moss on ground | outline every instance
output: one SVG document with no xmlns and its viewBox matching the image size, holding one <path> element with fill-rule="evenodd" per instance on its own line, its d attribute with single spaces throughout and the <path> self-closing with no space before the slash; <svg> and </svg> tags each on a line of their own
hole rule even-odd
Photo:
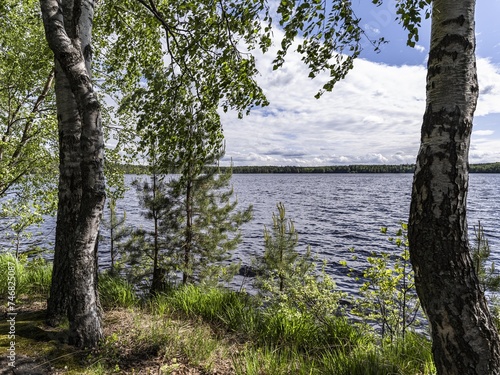
<svg viewBox="0 0 500 375">
<path fill-rule="evenodd" d="M 0 322 L 0 344 L 2 355 L 0 355 L 0 368 L 5 369 L 0 375 L 43 375 L 47 374 L 54 375 L 143 374 L 167 374 L 178 375 L 215 373 L 220 374 L 233 374 L 234 370 L 231 361 L 226 358 L 232 345 L 228 343 L 226 347 L 209 326 L 201 322 L 178 321 L 150 314 L 139 308 L 110 310 L 104 313 L 105 340 L 97 350 L 78 350 L 67 344 L 67 325 L 55 328 L 49 326 L 45 323 L 46 303 L 22 301 L 17 306 L 24 306 L 17 311 L 16 322 L 16 369 L 9 368 L 6 353 L 11 342 L 8 337 L 9 323 L 6 319 L 5 303 L 3 303 L 0 312 L 3 318 Z M 201 352 L 200 348 L 192 348 L 193 342 L 189 338 L 196 334 L 201 335 L 199 342 L 205 348 L 208 337 L 212 336 L 218 342 L 210 351 L 201 356 L 197 353 L 195 359 L 192 352 Z"/>
<path fill-rule="evenodd" d="M 80 364 L 82 353 L 71 346 L 67 345 L 67 335 L 64 327 L 53 328 L 45 324 L 45 303 L 39 302 L 31 302 L 21 300 L 16 305 L 20 307 L 17 311 L 15 329 L 16 369 L 16 374 L 23 373 L 27 374 L 38 373 L 58 373 L 59 369 L 70 375 L 69 369 L 74 369 L 73 374 L 81 373 L 82 367 Z M 6 352 L 10 345 L 10 340 L 8 336 L 10 322 L 5 318 L 0 321 L 0 347 L 2 347 L 2 352 Z M 2 316 L 6 317 L 5 304 L 2 304 Z M 8 363 L 2 363 L 4 368 L 9 368 Z M 2 361 L 7 360 L 6 356 L 1 356 Z"/>
</svg>

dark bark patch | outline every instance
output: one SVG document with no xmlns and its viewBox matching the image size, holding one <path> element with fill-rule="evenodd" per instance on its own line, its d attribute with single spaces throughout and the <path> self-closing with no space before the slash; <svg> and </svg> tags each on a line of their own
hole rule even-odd
<svg viewBox="0 0 500 375">
<path fill-rule="evenodd" d="M 429 80 L 435 76 L 439 75 L 442 71 L 441 66 L 436 64 L 436 65 L 428 67 L 427 78 Z"/>
<path fill-rule="evenodd" d="M 470 88 L 471 92 L 471 93 L 475 94 L 479 93 L 479 85 L 476 83 L 477 84 L 472 84 Z M 477 75 L 476 73 L 474 76 L 474 82 L 477 82 L 478 82 Z"/>
<path fill-rule="evenodd" d="M 440 42 L 430 50 L 429 55 L 429 66 L 432 66 L 431 62 L 435 60 L 440 62 L 444 57 L 449 56 L 455 60 L 458 56 L 458 51 L 456 49 L 450 50 L 450 45 L 457 45 L 462 47 L 463 51 L 472 50 L 474 49 L 474 45 L 472 41 L 462 35 L 458 34 L 448 34 L 440 40 Z"/>
<path fill-rule="evenodd" d="M 422 127 L 421 132 L 422 138 L 427 137 L 431 135 L 434 128 L 433 115 L 433 109 L 432 104 L 429 104 L 424 114 Z"/>
<path fill-rule="evenodd" d="M 91 96 L 88 101 L 87 101 L 85 110 L 86 109 L 89 113 L 93 112 L 96 112 L 100 110 L 100 105 L 99 101 L 95 98 L 95 96 L 92 91 Z"/>
<path fill-rule="evenodd" d="M 65 67 L 65 71 L 69 79 L 70 77 L 68 74 L 68 69 L 73 66 L 74 66 L 80 62 L 80 57 L 79 55 L 74 53 L 74 51 L 60 51 L 57 55 L 56 57 L 61 65 Z"/>
<path fill-rule="evenodd" d="M 456 24 L 460 26 L 463 26 L 466 20 L 465 16 L 464 15 L 460 15 L 459 17 L 454 18 L 445 20 L 442 24 L 445 25 Z"/>
<path fill-rule="evenodd" d="M 90 45 L 86 45 L 83 50 L 83 54 L 86 61 L 91 61 L 92 59 L 93 51 L 91 45 L 89 44 Z"/>
<path fill-rule="evenodd" d="M 82 12 L 82 1 L 80 0 L 74 0 L 73 13 L 72 18 L 71 16 L 73 23 L 73 33 L 74 37 L 78 36 L 79 34 L 79 22 Z"/>
</svg>

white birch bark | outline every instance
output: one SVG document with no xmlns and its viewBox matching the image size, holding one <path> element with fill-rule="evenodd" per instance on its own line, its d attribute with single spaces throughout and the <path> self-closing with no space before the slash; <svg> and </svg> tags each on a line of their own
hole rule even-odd
<svg viewBox="0 0 500 375">
<path fill-rule="evenodd" d="M 409 238 L 411 259 L 415 272 L 415 280 L 418 294 L 430 322 L 433 342 L 433 354 L 438 374 L 500 374 L 500 354 L 499 339 L 473 267 L 469 249 L 466 214 L 466 204 L 468 185 L 468 156 L 473 117 L 478 95 L 478 85 L 476 73 L 475 54 L 474 15 L 475 0 L 434 0 L 433 5 L 431 43 L 428 65 L 426 110 L 423 121 L 420 147 L 414 179 L 409 224 Z"/>
<path fill-rule="evenodd" d="M 66 138 L 61 139 L 61 151 L 72 155 L 66 164 L 61 166 L 62 171 L 69 171 L 76 178 L 71 180 L 72 186 L 65 185 L 60 187 L 66 195 L 76 199 L 81 194 L 80 199 L 72 202 L 62 202 L 62 204 L 74 204 L 71 208 L 60 206 L 59 212 L 78 212 L 75 223 L 72 215 L 72 239 L 65 250 L 66 269 L 60 269 L 61 279 L 55 282 L 69 281 L 67 288 L 68 317 L 70 324 L 70 340 L 76 345 L 82 347 L 94 347 L 102 337 L 102 331 L 97 289 L 95 252 L 99 226 L 105 199 L 105 187 L 103 169 L 104 145 L 99 103 L 92 85 L 90 72 L 91 52 L 90 48 L 94 2 L 90 0 L 68 0 L 60 2 L 56 0 L 40 0 L 48 43 L 71 90 L 77 109 L 77 114 L 74 110 L 74 103 L 68 105 L 68 111 L 73 111 L 67 123 Z M 76 142 L 78 137 L 78 157 L 67 149 L 66 139 L 72 139 Z M 72 101 L 66 96 L 56 98 L 63 101 Z M 64 217 L 58 217 L 58 224 L 64 222 Z M 79 176 L 75 163 L 79 165 Z M 65 235 L 60 231 L 56 231 L 60 235 Z"/>
</svg>

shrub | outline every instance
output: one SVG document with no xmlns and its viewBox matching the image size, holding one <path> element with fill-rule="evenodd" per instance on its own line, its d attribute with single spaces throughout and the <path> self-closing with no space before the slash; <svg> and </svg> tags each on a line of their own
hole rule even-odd
<svg viewBox="0 0 500 375">
<path fill-rule="evenodd" d="M 403 251 L 396 255 L 392 255 L 386 252 L 374 253 L 366 259 L 370 265 L 363 272 L 364 281 L 360 288 L 360 297 L 354 301 L 352 312 L 361 317 L 364 321 L 374 323 L 379 326 L 382 338 L 391 341 L 400 337 L 404 338 L 410 327 L 415 325 L 420 307 L 414 284 L 414 275 L 411 267 L 408 247 L 407 230 L 407 225 L 401 222 L 401 227 L 396 233 L 396 237 L 389 237 L 389 241 Z M 387 233 L 387 228 L 382 228 L 382 233 Z"/>
<path fill-rule="evenodd" d="M 16 280 L 15 291 L 16 298 L 26 295 L 31 298 L 47 298 L 50 288 L 51 282 L 52 264 L 47 262 L 42 258 L 36 258 L 32 260 L 28 260 L 26 256 L 20 256 L 18 260 L 12 253 L 4 253 L 0 255 L 0 299 L 7 299 L 9 268 L 13 268 Z"/>
<path fill-rule="evenodd" d="M 101 305 L 105 308 L 115 308 L 119 307 L 128 308 L 137 305 L 139 300 L 134 290 L 133 286 L 126 281 L 117 276 L 106 273 L 102 273 L 98 279 L 98 288 Z"/>
</svg>

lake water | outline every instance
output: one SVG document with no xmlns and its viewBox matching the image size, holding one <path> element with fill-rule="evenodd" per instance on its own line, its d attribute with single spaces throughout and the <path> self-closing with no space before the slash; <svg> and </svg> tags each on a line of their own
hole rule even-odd
<svg viewBox="0 0 500 375">
<path fill-rule="evenodd" d="M 272 224 L 272 213 L 276 211 L 276 204 L 281 201 L 285 204 L 288 217 L 292 218 L 299 236 L 299 250 L 310 245 L 314 254 L 328 261 L 328 270 L 343 290 L 353 289 L 352 280 L 346 276 L 346 270 L 337 263 L 341 260 L 350 260 L 349 248 L 354 247 L 358 256 L 363 259 L 372 252 L 391 251 L 395 248 L 379 230 L 384 226 L 388 227 L 388 233 L 395 233 L 401 221 L 407 222 L 409 210 L 412 174 L 233 174 L 232 182 L 241 208 L 252 204 L 254 208 L 254 219 L 242 227 L 243 241 L 234 255 L 234 259 L 245 264 L 251 264 L 251 258 L 263 252 L 263 228 Z M 500 265 L 500 174 L 471 174 L 468 204 L 468 218 L 471 236 L 473 227 L 480 220 L 490 244 L 492 255 L 491 259 Z M 128 224 L 138 227 L 147 227 L 147 222 L 141 214 L 142 209 L 135 189 L 129 189 L 124 199 L 117 202 L 118 213 L 126 211 Z M 53 243 L 55 219 L 49 218 L 33 241 L 42 241 L 46 244 Z M 100 244 L 100 265 L 104 268 L 109 267 L 109 236 L 103 227 L 103 239 Z M 360 262 L 351 264 L 360 269 L 367 264 Z M 238 285 L 245 281 L 238 277 L 233 284 Z M 128 184 L 137 176 L 129 176 L 125 177 Z"/>
</svg>

